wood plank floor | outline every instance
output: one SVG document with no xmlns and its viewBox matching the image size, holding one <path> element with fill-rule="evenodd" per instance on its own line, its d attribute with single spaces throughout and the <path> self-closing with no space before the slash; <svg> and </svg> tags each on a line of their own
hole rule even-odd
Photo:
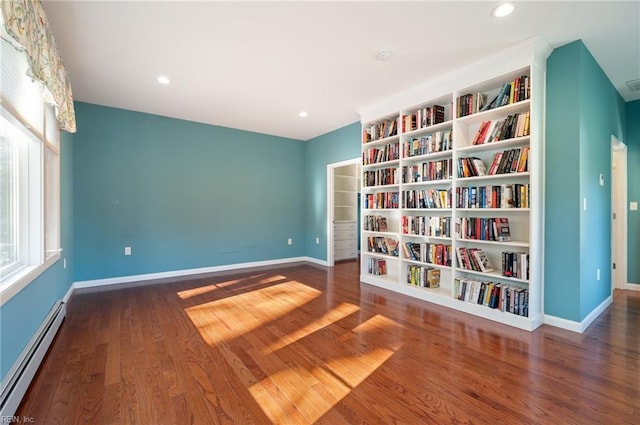
<svg viewBox="0 0 640 425">
<path fill-rule="evenodd" d="M 640 292 L 616 291 L 614 302 L 582 335 L 547 326 L 530 333 L 358 283 L 357 263 L 340 263 L 333 269 L 304 265 L 231 273 L 205 278 L 73 294 L 68 307 L 68 316 L 16 415 L 31 417 L 36 424 L 444 424 L 638 424 L 640 420 Z"/>
</svg>

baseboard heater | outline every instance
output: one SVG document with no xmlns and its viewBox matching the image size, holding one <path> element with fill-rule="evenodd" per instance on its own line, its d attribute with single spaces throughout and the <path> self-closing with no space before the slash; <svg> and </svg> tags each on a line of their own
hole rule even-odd
<svg viewBox="0 0 640 425">
<path fill-rule="evenodd" d="M 1 383 L 0 414 L 0 418 L 11 418 L 15 413 L 31 382 L 37 371 L 66 315 L 66 305 L 62 300 L 58 300 L 14 364 Z"/>
</svg>

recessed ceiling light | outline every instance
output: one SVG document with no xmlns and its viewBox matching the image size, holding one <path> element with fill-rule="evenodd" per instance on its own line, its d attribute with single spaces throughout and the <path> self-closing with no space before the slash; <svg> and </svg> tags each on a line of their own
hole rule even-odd
<svg viewBox="0 0 640 425">
<path fill-rule="evenodd" d="M 491 16 L 498 18 L 504 17 L 512 13 L 514 9 L 514 8 L 513 4 L 509 3 L 504 3 L 494 8 L 491 12 Z"/>
<path fill-rule="evenodd" d="M 157 79 L 158 83 L 165 85 L 168 85 L 170 82 L 169 78 L 168 78 L 165 76 L 159 76 Z"/>
<path fill-rule="evenodd" d="M 385 50 L 378 52 L 376 56 L 376 59 L 380 61 L 386 61 L 390 59 L 392 55 L 392 52 L 388 50 Z"/>
<path fill-rule="evenodd" d="M 309 115 L 308 114 L 306 111 L 303 111 L 299 112 L 298 116 L 301 118 L 305 118 Z"/>
</svg>

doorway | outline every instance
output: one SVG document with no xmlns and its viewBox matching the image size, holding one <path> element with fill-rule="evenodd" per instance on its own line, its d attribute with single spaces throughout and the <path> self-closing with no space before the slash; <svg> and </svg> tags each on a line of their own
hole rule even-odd
<svg viewBox="0 0 640 425">
<path fill-rule="evenodd" d="M 627 146 L 615 136 L 611 135 L 611 173 L 612 177 L 611 181 L 612 211 L 611 221 L 612 261 L 612 268 L 611 272 L 612 280 L 612 291 L 615 289 L 628 289 L 627 280 L 627 165 Z"/>
<path fill-rule="evenodd" d="M 327 264 L 331 267 L 338 261 L 357 259 L 359 254 L 360 218 L 360 206 L 359 202 L 360 188 L 361 158 L 357 158 L 327 165 Z"/>
</svg>

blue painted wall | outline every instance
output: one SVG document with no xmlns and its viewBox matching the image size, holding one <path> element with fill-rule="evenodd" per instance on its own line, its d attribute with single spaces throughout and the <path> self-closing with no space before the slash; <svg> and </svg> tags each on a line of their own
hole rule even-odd
<svg viewBox="0 0 640 425">
<path fill-rule="evenodd" d="M 579 303 L 580 279 L 580 222 L 579 218 L 581 209 L 580 192 L 580 170 L 579 166 L 580 144 L 579 137 L 580 121 L 578 103 L 580 87 L 575 74 L 579 60 L 580 52 L 577 46 L 570 45 L 554 50 L 547 60 L 546 102 L 545 191 L 545 249 L 544 253 L 545 271 L 544 305 L 545 313 L 571 320 L 578 320 L 580 308 Z"/>
<path fill-rule="evenodd" d="M 78 132 L 75 136 L 76 145 L 74 158 L 75 280 L 81 281 L 293 257 L 304 256 L 304 143 L 300 141 L 83 103 L 76 103 Z M 124 246 L 131 246 L 133 255 L 124 257 Z M 287 238 L 293 238 L 293 245 L 287 245 Z"/>
<path fill-rule="evenodd" d="M 306 255 L 321 260 L 327 260 L 326 252 L 327 248 L 327 165 L 334 163 L 361 157 L 360 145 L 361 141 L 361 124 L 357 122 L 312 139 L 306 142 L 305 149 L 305 179 L 306 193 L 304 197 L 306 208 L 305 214 L 307 231 L 306 246 Z M 320 238 L 320 244 L 315 243 L 316 236 Z"/>
<path fill-rule="evenodd" d="M 63 132 L 61 139 L 61 236 L 62 258 L 67 258 L 67 269 L 63 269 L 63 260 L 59 261 L 48 269 L 29 285 L 0 307 L 0 375 L 4 378 L 26 345 L 30 340 L 57 299 L 62 299 L 73 283 L 73 215 L 72 211 L 73 195 L 72 190 L 73 168 L 73 136 Z"/>
<path fill-rule="evenodd" d="M 625 116 L 625 104 L 600 67 L 580 40 L 555 50 L 548 59 L 547 66 L 546 152 L 545 224 L 545 314 L 580 322 L 611 294 L 610 256 L 611 243 L 610 224 L 611 177 L 610 168 L 610 142 L 612 133 L 624 140 Z M 600 172 L 605 175 L 605 185 L 600 187 L 598 180 Z M 583 198 L 587 198 L 587 211 L 583 211 Z M 596 268 L 600 268 L 600 280 L 596 279 Z"/>
<path fill-rule="evenodd" d="M 626 137 L 623 141 L 627 146 L 627 169 L 628 177 L 627 196 L 628 202 L 640 202 L 640 100 L 627 103 L 626 108 Z M 627 282 L 640 284 L 640 244 L 640 211 L 628 211 L 628 262 L 628 271 Z"/>
</svg>

